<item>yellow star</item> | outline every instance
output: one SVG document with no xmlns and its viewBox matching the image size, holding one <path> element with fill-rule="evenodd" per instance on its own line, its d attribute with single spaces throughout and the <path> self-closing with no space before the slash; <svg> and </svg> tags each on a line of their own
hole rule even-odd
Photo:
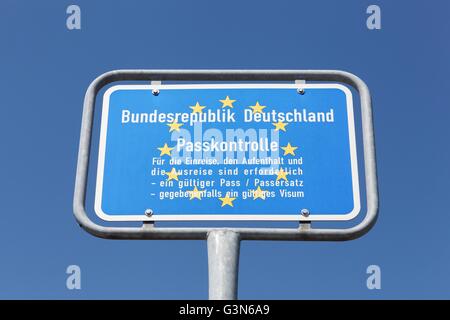
<svg viewBox="0 0 450 320">
<path fill-rule="evenodd" d="M 260 102 L 255 102 L 257 103 L 253 106 L 249 106 L 253 111 L 253 113 L 263 113 L 263 109 L 267 107 L 266 106 L 262 106 L 258 103 Z"/>
<path fill-rule="evenodd" d="M 204 112 L 202 110 L 207 106 L 202 106 L 197 102 L 195 106 L 191 106 L 188 108 L 191 108 L 193 110 L 192 113 L 200 113 Z"/>
<path fill-rule="evenodd" d="M 178 174 L 175 168 L 171 168 L 173 169 L 169 172 L 164 173 L 168 176 L 167 181 L 173 180 L 177 180 L 178 182 Z"/>
<path fill-rule="evenodd" d="M 258 187 L 255 191 L 254 189 L 253 199 L 255 200 L 259 198 L 263 199 L 264 201 L 266 197 L 265 191 L 263 191 L 260 187 L 259 185 Z"/>
<path fill-rule="evenodd" d="M 226 196 L 218 199 L 221 201 L 222 201 L 221 207 L 225 207 L 223 206 L 228 205 L 232 207 L 233 207 L 233 201 L 237 199 L 235 198 L 229 197 L 229 196 L 227 193 Z"/>
<path fill-rule="evenodd" d="M 156 148 L 161 151 L 160 154 L 160 156 L 166 155 L 171 156 L 171 151 L 175 148 L 172 148 L 168 147 L 167 143 L 165 143 L 163 147 L 159 148 Z"/>
<path fill-rule="evenodd" d="M 171 123 L 166 124 L 170 127 L 169 132 L 171 132 L 175 130 L 175 131 L 179 131 L 181 126 L 183 125 L 182 123 L 178 123 L 175 121 Z"/>
<path fill-rule="evenodd" d="M 284 168 L 280 168 L 280 169 L 277 174 L 277 178 L 276 181 L 280 180 L 281 179 L 285 179 L 283 180 L 288 181 L 287 177 L 288 173 L 287 172 L 282 169 Z"/>
<path fill-rule="evenodd" d="M 285 156 L 289 154 L 293 155 L 294 157 L 295 155 L 294 151 L 299 147 L 293 147 L 289 142 L 288 145 L 285 147 L 281 147 L 284 151 L 284 156 Z"/>
<path fill-rule="evenodd" d="M 193 190 L 189 191 L 191 193 L 190 200 L 194 200 L 192 199 L 196 198 L 200 200 L 201 200 L 201 192 L 204 190 L 197 190 L 199 189 L 195 186 Z"/>
<path fill-rule="evenodd" d="M 228 107 L 233 108 L 233 103 L 237 100 L 232 100 L 228 97 L 230 96 L 226 96 L 226 99 L 224 100 L 219 100 L 223 105 L 222 104 L 222 108 Z"/>
<path fill-rule="evenodd" d="M 275 127 L 275 131 L 281 130 L 285 132 L 286 132 L 286 128 L 285 128 L 288 123 L 284 123 L 280 121 L 276 122 L 278 123 L 272 123 Z"/>
</svg>

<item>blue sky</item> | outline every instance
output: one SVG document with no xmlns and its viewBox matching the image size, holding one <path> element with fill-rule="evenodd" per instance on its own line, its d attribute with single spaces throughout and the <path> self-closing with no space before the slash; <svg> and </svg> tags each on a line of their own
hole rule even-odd
<svg viewBox="0 0 450 320">
<path fill-rule="evenodd" d="M 450 154 L 447 144 L 450 109 L 448 103 L 450 46 L 448 42 L 450 4 L 444 1 L 433 1 L 426 5 L 404 1 L 221 1 L 76 1 L 82 12 L 82 30 L 66 30 L 66 9 L 72 2 L 3 0 L 0 5 L 1 126 L 0 131 L 3 152 L 0 158 L 0 298 L 207 299 L 207 268 L 206 243 L 202 241 L 111 241 L 94 238 L 79 228 L 72 215 L 72 200 L 83 97 L 89 83 L 104 71 L 127 68 L 158 69 L 218 68 L 267 69 L 338 69 L 350 71 L 365 80 L 371 90 L 373 99 L 380 195 L 380 217 L 374 229 L 361 239 L 345 243 L 281 242 L 241 242 L 239 296 L 244 299 L 379 298 L 450 298 L 449 204 Z M 67 290 L 65 269 L 70 264 L 80 265 L 82 272 L 82 290 Z M 372 264 L 380 265 L 382 272 L 382 290 L 368 290 L 366 286 L 366 267 Z M 366 28 L 366 7 L 378 3 L 382 14 L 382 30 L 371 31 Z"/>
</svg>

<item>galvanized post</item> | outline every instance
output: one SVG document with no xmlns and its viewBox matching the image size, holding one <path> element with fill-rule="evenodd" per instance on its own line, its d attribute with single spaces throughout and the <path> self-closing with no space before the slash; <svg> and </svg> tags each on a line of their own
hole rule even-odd
<svg viewBox="0 0 450 320">
<path fill-rule="evenodd" d="M 207 240 L 208 252 L 209 295 L 209 300 L 233 300 L 237 299 L 238 279 L 239 252 L 240 250 L 240 234 L 232 230 L 222 229 L 220 230 L 211 230 L 208 234 Z"/>
</svg>

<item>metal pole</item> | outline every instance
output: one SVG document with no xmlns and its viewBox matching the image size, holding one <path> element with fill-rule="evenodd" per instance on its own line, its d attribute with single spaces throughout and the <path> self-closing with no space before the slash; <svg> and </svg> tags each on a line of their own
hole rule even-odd
<svg viewBox="0 0 450 320">
<path fill-rule="evenodd" d="M 239 252 L 240 250 L 240 234 L 234 231 L 225 229 L 218 230 L 211 230 L 208 234 L 207 240 L 208 252 L 209 295 L 209 300 L 233 300 L 237 299 L 238 279 Z"/>
</svg>

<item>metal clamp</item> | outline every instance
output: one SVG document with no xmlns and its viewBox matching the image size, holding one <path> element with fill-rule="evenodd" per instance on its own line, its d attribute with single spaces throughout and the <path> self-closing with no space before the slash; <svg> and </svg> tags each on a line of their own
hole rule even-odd
<svg viewBox="0 0 450 320">
<path fill-rule="evenodd" d="M 304 80 L 295 80 L 295 84 L 299 85 L 299 89 L 298 87 L 297 91 L 300 95 L 304 95 L 305 91 L 303 87 L 302 86 L 307 82 Z"/>
<path fill-rule="evenodd" d="M 159 86 L 160 87 L 162 83 L 162 81 L 158 81 L 154 80 L 152 82 L 151 80 L 151 85 L 154 87 L 152 91 L 152 93 L 154 96 L 158 96 L 160 92 Z"/>
</svg>

